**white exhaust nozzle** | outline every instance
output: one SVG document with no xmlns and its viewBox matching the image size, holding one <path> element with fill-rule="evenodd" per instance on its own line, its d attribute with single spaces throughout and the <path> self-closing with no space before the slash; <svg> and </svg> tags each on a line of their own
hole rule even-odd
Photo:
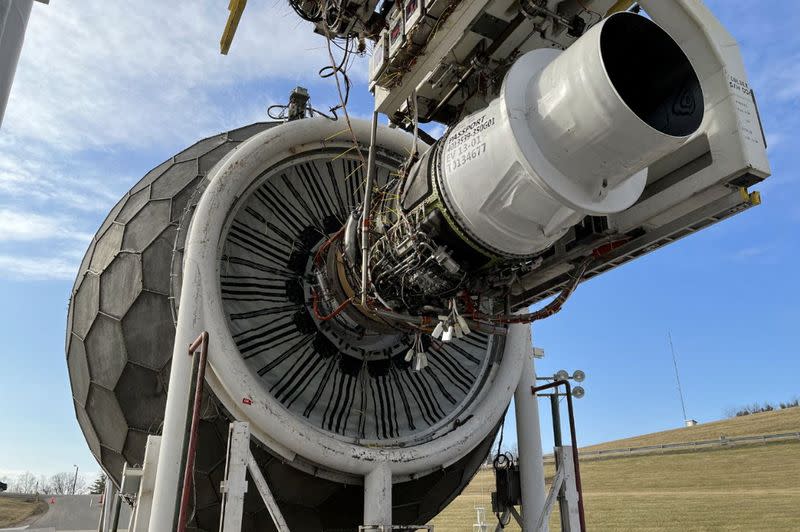
<svg viewBox="0 0 800 532">
<path fill-rule="evenodd" d="M 700 127 L 703 117 L 703 97 L 698 78 L 689 60 L 674 40 L 653 21 L 631 13 L 617 13 L 595 26 L 565 51 L 538 50 L 525 54 L 509 69 L 500 97 L 484 109 L 466 118 L 453 128 L 441 147 L 438 181 L 445 204 L 455 220 L 469 236 L 488 249 L 504 256 L 528 256 L 545 250 L 586 214 L 601 215 L 622 211 L 636 202 L 645 186 L 648 166 L 680 146 Z"/>
</svg>

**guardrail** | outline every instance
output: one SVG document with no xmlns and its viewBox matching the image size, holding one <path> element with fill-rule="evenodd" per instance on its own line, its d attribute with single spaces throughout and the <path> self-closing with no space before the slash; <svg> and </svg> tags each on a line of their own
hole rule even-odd
<svg viewBox="0 0 800 532">
<path fill-rule="evenodd" d="M 596 450 L 581 450 L 579 454 L 581 459 L 602 457 L 640 454 L 663 453 L 664 451 L 719 447 L 734 445 L 760 443 L 765 444 L 771 442 L 785 440 L 800 440 L 800 431 L 774 434 L 731 437 L 722 436 L 716 439 L 677 443 Z M 555 457 L 551 454 L 544 455 L 545 462 L 553 462 Z"/>
</svg>

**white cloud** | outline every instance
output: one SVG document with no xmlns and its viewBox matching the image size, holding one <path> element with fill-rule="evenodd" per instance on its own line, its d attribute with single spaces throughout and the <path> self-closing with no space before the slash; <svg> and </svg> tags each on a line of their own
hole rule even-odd
<svg viewBox="0 0 800 532">
<path fill-rule="evenodd" d="M 317 79 L 316 71 L 330 61 L 322 37 L 313 34 L 310 24 L 300 21 L 284 1 L 252 2 L 247 7 L 228 57 L 218 54 L 219 39 L 227 17 L 227 2 L 211 1 L 188 2 L 85 0 L 34 5 L 0 137 L 0 278 L 25 279 L 72 279 L 82 255 L 82 247 L 98 219 L 141 176 L 128 174 L 132 169 L 157 165 L 163 158 L 203 137 L 265 118 L 266 105 L 285 100 L 290 87 Z M 328 95 L 314 94 L 316 106 L 333 98 L 332 84 Z M 364 79 L 366 60 L 355 65 L 354 76 Z"/>
<path fill-rule="evenodd" d="M 27 201 L 60 211 L 67 209 L 82 211 L 90 211 L 105 210 L 117 200 L 125 187 L 125 180 L 119 176 L 102 178 L 98 177 L 99 168 L 90 168 L 80 171 L 74 170 L 75 163 L 64 157 L 55 157 L 53 151 L 44 151 L 28 143 L 18 142 L 7 137 L 0 139 L 0 198 L 6 198 L 6 202 L 18 203 Z"/>
<path fill-rule="evenodd" d="M 58 280 L 75 280 L 80 259 L 71 258 L 67 256 L 43 257 L 6 255 L 0 253 L 0 278 L 7 279 L 25 281 Z"/>
<path fill-rule="evenodd" d="M 0 241 L 23 241 L 57 239 L 64 240 L 77 240 L 87 242 L 92 238 L 92 234 L 76 231 L 71 222 L 59 216 L 51 216 L 25 211 L 18 211 L 6 208 L 0 207 Z"/>
<path fill-rule="evenodd" d="M 262 90 L 269 81 L 308 77 L 329 61 L 322 38 L 313 34 L 310 25 L 299 20 L 284 2 L 251 2 L 244 14 L 228 57 L 219 55 L 218 43 L 227 15 L 227 2 L 164 2 L 152 0 L 132 3 L 99 1 L 61 2 L 34 6 L 3 128 L 21 139 L 45 141 L 60 151 L 127 146 L 151 146 L 161 142 L 194 139 L 234 125 L 233 120 L 254 109 L 254 105 L 273 102 L 267 95 L 260 94 L 261 102 L 253 102 L 252 90 L 245 95 L 236 85 L 251 83 Z M 263 107 L 257 113 L 263 119 Z"/>
</svg>

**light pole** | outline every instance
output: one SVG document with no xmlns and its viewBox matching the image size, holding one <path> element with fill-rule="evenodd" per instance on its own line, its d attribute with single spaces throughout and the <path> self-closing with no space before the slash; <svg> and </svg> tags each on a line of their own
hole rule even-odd
<svg viewBox="0 0 800 532">
<path fill-rule="evenodd" d="M 74 464 L 73 467 L 75 467 L 75 471 L 72 488 L 72 495 L 75 495 L 77 479 L 79 467 L 77 467 L 79 466 Z"/>
</svg>

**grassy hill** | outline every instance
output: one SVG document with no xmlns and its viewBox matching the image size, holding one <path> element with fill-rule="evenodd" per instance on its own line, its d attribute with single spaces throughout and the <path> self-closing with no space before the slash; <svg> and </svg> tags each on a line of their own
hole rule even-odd
<svg viewBox="0 0 800 532">
<path fill-rule="evenodd" d="M 593 531 L 652 530 L 685 531 L 692 530 L 714 531 L 719 530 L 800 530 L 800 440 L 754 445 L 582 461 L 581 466 L 588 528 Z M 800 431 L 800 407 L 777 412 L 770 412 L 616 441 L 590 448 L 612 448 L 682 442 L 717 438 L 721 435 L 734 436 Z M 471 530 L 476 518 L 475 506 L 486 508 L 488 524 L 494 525 L 494 517 L 491 513 L 490 493 L 494 487 L 493 473 L 487 470 L 480 472 L 468 487 L 433 523 L 437 532 L 462 532 Z M 506 530 L 518 531 L 516 524 Z M 554 474 L 550 466 L 548 476 Z"/>
<path fill-rule="evenodd" d="M 627 438 L 580 448 L 584 450 L 597 450 L 677 443 L 705 440 L 717 439 L 721 436 L 731 437 L 740 436 L 770 434 L 800 431 L 800 407 L 786 409 L 760 413 L 687 427 Z"/>
<path fill-rule="evenodd" d="M 47 504 L 36 500 L 34 496 L 10 494 L 0 494 L 0 527 L 9 527 L 22 524 L 26 522 L 33 517 L 45 512 L 48 508 Z"/>
</svg>

